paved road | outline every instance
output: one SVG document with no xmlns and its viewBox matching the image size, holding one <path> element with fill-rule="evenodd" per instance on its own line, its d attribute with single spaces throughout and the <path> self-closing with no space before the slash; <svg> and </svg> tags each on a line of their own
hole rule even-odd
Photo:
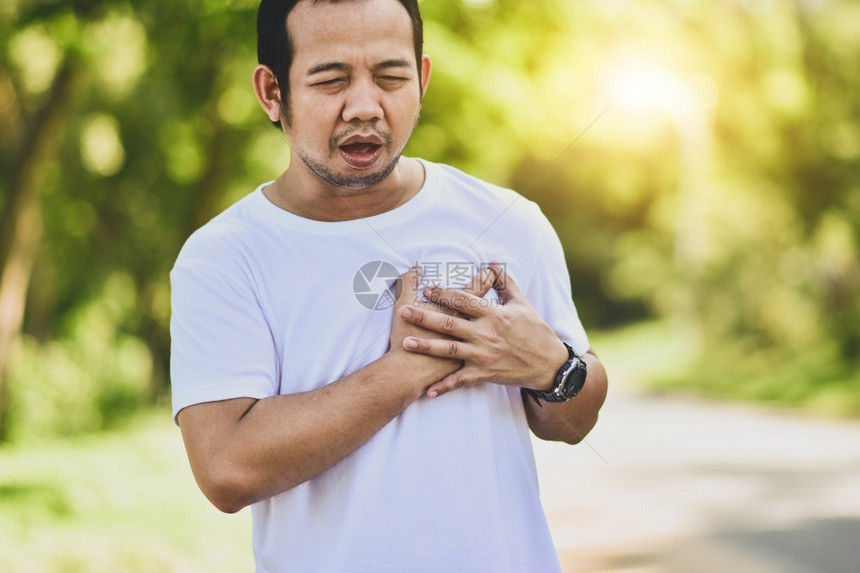
<svg viewBox="0 0 860 573">
<path fill-rule="evenodd" d="M 572 449 L 563 445 L 535 441 L 535 450 L 545 507 L 565 572 L 684 573 L 860 573 L 860 422 L 825 421 L 783 412 L 685 399 L 648 397 L 632 392 L 623 380 L 615 379 L 598 425 L 584 443 Z"/>
</svg>

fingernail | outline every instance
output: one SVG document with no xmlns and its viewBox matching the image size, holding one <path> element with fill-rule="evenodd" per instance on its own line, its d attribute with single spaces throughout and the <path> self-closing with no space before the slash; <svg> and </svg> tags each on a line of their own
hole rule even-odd
<svg viewBox="0 0 860 573">
<path fill-rule="evenodd" d="M 438 392 L 434 390 L 429 392 L 428 397 L 432 399 L 432 398 L 436 398 L 438 396 Z"/>
<path fill-rule="evenodd" d="M 414 339 L 410 338 L 406 338 L 408 339 L 405 339 L 404 344 L 405 348 L 414 350 L 418 348 L 418 342 Z"/>
<path fill-rule="evenodd" d="M 408 307 L 403 307 L 400 312 L 401 317 L 406 318 L 408 318 L 412 316 L 413 312 L 412 308 L 407 306 Z"/>
</svg>

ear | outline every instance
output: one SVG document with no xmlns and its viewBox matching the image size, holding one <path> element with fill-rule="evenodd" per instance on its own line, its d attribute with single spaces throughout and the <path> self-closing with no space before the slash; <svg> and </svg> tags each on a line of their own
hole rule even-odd
<svg viewBox="0 0 860 573">
<path fill-rule="evenodd" d="M 426 54 L 422 55 L 421 70 L 421 90 L 422 98 L 425 93 L 428 87 L 431 75 L 432 66 L 430 57 Z"/>
<path fill-rule="evenodd" d="M 253 76 L 253 84 L 255 93 L 259 102 L 271 121 L 280 123 L 282 104 L 279 86 L 276 78 L 273 72 L 269 67 L 263 65 L 259 65 L 254 69 Z"/>
</svg>

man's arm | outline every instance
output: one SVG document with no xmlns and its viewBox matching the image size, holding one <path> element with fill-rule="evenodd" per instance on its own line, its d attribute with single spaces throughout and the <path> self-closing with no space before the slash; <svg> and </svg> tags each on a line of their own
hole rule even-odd
<svg viewBox="0 0 860 573">
<path fill-rule="evenodd" d="M 288 490 L 316 476 L 353 452 L 420 396 L 426 386 L 433 382 L 435 373 L 445 375 L 456 367 L 446 363 L 426 363 L 418 367 L 406 353 L 393 350 L 378 360 L 342 379 L 311 392 L 276 396 L 257 400 L 245 398 L 199 404 L 185 408 L 177 416 L 194 476 L 206 497 L 221 511 L 233 513 L 248 505 Z"/>
<path fill-rule="evenodd" d="M 586 381 L 582 389 L 576 397 L 563 403 L 551 403 L 540 400 L 540 407 L 531 396 L 523 393 L 524 405 L 530 429 L 538 437 L 545 440 L 562 441 L 572 444 L 579 443 L 594 427 L 598 418 L 598 412 L 605 400 L 608 386 L 606 371 L 595 353 L 590 348 L 581 358 L 586 362 L 588 370 Z M 562 364 L 558 364 L 554 374 Z M 549 390 L 548 386 L 541 390 Z M 550 368 L 554 365 L 549 363 Z"/>
<path fill-rule="evenodd" d="M 352 453 L 425 392 L 428 386 L 462 366 L 460 360 L 417 355 L 404 351 L 402 341 L 407 336 L 439 336 L 434 333 L 407 323 L 398 317 L 397 309 L 407 306 L 427 306 L 417 301 L 418 271 L 414 270 L 402 276 L 402 289 L 396 305 L 391 337 L 391 350 L 380 358 L 346 377 L 313 391 L 259 399 L 243 398 L 198 404 L 182 409 L 177 417 L 194 476 L 204 494 L 220 510 L 233 513 L 248 505 L 288 490 L 318 475 Z M 482 296 L 490 289 L 494 278 L 490 273 L 477 277 L 471 288 Z"/>
<path fill-rule="evenodd" d="M 445 315 L 430 309 L 401 308 L 397 311 L 403 319 L 417 326 L 445 335 L 450 339 L 433 339 L 410 336 L 404 339 L 404 348 L 411 352 L 432 356 L 463 360 L 464 366 L 428 388 L 427 395 L 431 398 L 463 386 L 491 381 L 497 383 L 543 391 L 551 390 L 557 372 L 568 358 L 567 350 L 553 331 L 538 314 L 512 279 L 500 265 L 493 265 L 492 269 L 497 277 L 495 287 L 500 294 L 503 305 L 495 308 L 488 307 L 470 293 L 437 288 L 425 290 L 425 295 L 432 301 L 465 314 L 467 318 Z M 529 426 L 536 435 L 544 439 L 578 443 L 593 427 L 606 396 L 607 380 L 605 370 L 595 354 L 590 351 L 583 356 L 589 371 L 583 391 L 571 401 L 555 404 L 542 402 L 540 407 L 529 397 L 524 396 Z"/>
</svg>

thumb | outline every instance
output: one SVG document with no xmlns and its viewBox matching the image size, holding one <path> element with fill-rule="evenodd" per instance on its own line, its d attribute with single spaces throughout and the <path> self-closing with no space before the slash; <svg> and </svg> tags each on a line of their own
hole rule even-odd
<svg viewBox="0 0 860 573">
<path fill-rule="evenodd" d="M 397 282 L 396 293 L 396 299 L 399 304 L 410 304 L 418 298 L 418 292 L 422 277 L 422 271 L 420 267 L 416 266 L 400 276 Z"/>
<path fill-rule="evenodd" d="M 485 267 L 478 272 L 473 278 L 471 282 L 464 290 L 480 298 L 483 298 L 493 286 L 496 280 L 496 274 L 489 268 Z"/>
<path fill-rule="evenodd" d="M 505 267 L 497 263 L 492 263 L 489 267 L 493 272 L 496 278 L 494 286 L 504 304 L 521 297 L 522 294 L 518 286 L 510 275 L 508 275 Z"/>
</svg>

